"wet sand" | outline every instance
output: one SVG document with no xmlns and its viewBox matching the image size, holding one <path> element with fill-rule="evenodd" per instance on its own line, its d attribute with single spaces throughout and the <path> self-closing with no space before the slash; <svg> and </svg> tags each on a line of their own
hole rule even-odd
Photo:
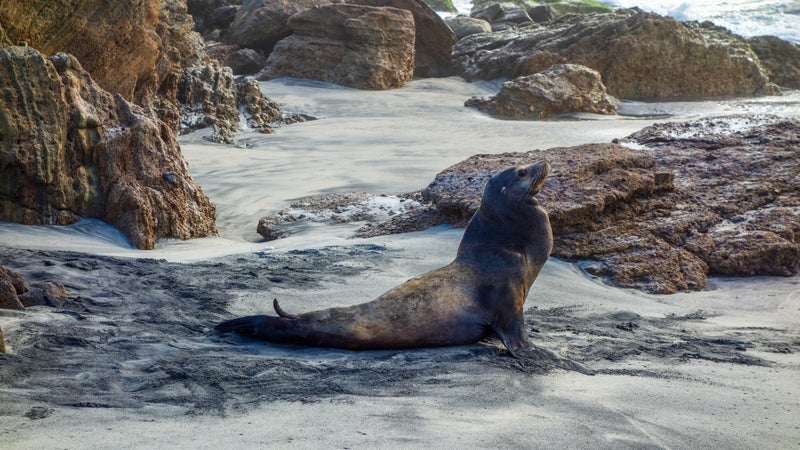
<svg viewBox="0 0 800 450">
<path fill-rule="evenodd" d="M 607 287 L 569 263 L 550 259 L 526 302 L 526 326 L 534 349 L 514 360 L 495 339 L 469 346 L 434 349 L 357 352 L 277 346 L 211 332 L 218 320 L 270 311 L 273 297 L 289 312 L 365 302 L 411 277 L 451 262 L 462 231 L 441 226 L 424 232 L 367 239 L 346 239 L 356 225 L 309 224 L 289 238 L 264 244 L 254 231 L 258 218 L 287 206 L 293 199 L 313 193 L 352 191 L 400 193 L 426 186 L 436 172 L 475 153 L 527 150 L 610 140 L 649 125 L 666 109 L 680 118 L 721 112 L 797 110 L 797 98 L 627 106 L 647 118 L 596 118 L 533 123 L 494 120 L 460 106 L 467 97 L 492 87 L 451 80 L 421 80 L 402 90 L 374 93 L 290 80 L 264 83 L 265 91 L 293 109 L 322 117 L 318 121 L 284 127 L 269 136 L 242 134 L 244 149 L 208 144 L 197 133 L 181 139 L 195 179 L 218 206 L 221 237 L 182 242 L 163 241 L 153 253 L 135 250 L 112 228 L 91 220 L 66 229 L 0 224 L 0 264 L 16 269 L 33 283 L 58 280 L 66 285 L 70 298 L 57 308 L 35 307 L 24 312 L 0 311 L 0 323 L 10 352 L 0 357 L 0 441 L 12 448 L 243 448 L 247 447 L 344 448 L 561 448 L 792 448 L 800 445 L 800 278 L 712 279 L 708 291 L 662 296 Z"/>
</svg>

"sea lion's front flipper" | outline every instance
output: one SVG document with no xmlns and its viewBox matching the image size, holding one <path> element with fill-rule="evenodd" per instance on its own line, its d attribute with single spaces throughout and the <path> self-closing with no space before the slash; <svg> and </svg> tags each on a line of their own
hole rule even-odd
<svg viewBox="0 0 800 450">
<path fill-rule="evenodd" d="M 504 323 L 498 322 L 492 325 L 492 329 L 513 356 L 517 358 L 517 350 L 528 347 L 529 343 L 525 332 L 524 321 L 522 314 L 518 315 L 508 320 Z"/>
</svg>

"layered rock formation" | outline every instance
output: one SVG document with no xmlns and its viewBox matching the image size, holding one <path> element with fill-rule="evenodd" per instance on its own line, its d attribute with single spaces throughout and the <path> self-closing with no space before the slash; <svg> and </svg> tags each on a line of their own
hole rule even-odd
<svg viewBox="0 0 800 450">
<path fill-rule="evenodd" d="M 503 117 L 518 119 L 538 119 L 552 117 L 559 114 L 575 112 L 583 112 L 601 114 L 615 114 L 619 101 L 608 95 L 599 73 L 586 67 L 573 64 L 555 64 L 545 71 L 508 81 L 503 84 L 498 95 L 492 97 L 474 98 L 466 103 L 466 106 L 474 106 L 484 111 Z"/>
<path fill-rule="evenodd" d="M 315 79 L 363 89 L 386 89 L 400 87 L 412 79 L 414 70 L 414 20 L 412 14 L 405 10 L 385 7 L 381 8 L 349 4 L 335 4 L 305 10 L 292 16 L 288 23 L 294 34 L 278 43 L 268 58 L 267 67 L 256 77 L 263 80 L 281 76 Z"/>
<path fill-rule="evenodd" d="M 409 213 L 399 214 L 381 224 L 364 227 L 357 233 L 361 236 L 416 230 L 443 223 L 464 226 L 478 207 L 485 182 L 499 169 L 540 159 L 548 159 L 553 169 L 538 198 L 549 211 L 555 239 L 553 256 L 579 262 L 586 271 L 615 285 L 660 293 L 704 289 L 708 274 L 736 276 L 763 275 L 792 276 L 800 267 L 800 122 L 767 116 L 757 117 L 729 117 L 690 122 L 653 125 L 625 139 L 641 150 L 614 144 L 596 144 L 523 153 L 475 156 L 438 174 L 434 181 L 419 196 L 428 203 Z"/>
<path fill-rule="evenodd" d="M 97 85 L 74 57 L 61 54 L 48 59 L 31 47 L 9 47 L 0 49 L 1 123 L 0 147 L 4 149 L 0 165 L 0 219 L 29 224 L 70 224 L 82 217 L 98 218 L 116 226 L 139 248 L 153 248 L 157 239 L 167 237 L 184 239 L 215 234 L 215 208 L 192 179 L 172 131 L 151 110 L 141 108 L 127 101 L 120 95 L 112 95 Z"/>
<path fill-rule="evenodd" d="M 604 14 L 565 15 L 545 25 L 533 25 L 490 34 L 468 36 L 457 43 L 453 55 L 460 65 L 462 75 L 467 79 L 494 79 L 500 77 L 514 78 L 531 74 L 528 60 L 543 52 L 560 55 L 568 62 L 587 66 L 599 72 L 610 94 L 623 99 L 663 99 L 694 96 L 751 95 L 776 92 L 747 42 L 724 29 L 708 24 L 686 23 L 633 9 Z"/>
</svg>

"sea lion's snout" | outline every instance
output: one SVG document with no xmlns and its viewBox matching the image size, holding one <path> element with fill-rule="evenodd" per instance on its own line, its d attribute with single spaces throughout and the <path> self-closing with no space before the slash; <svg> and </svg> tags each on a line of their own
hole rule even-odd
<svg viewBox="0 0 800 450">
<path fill-rule="evenodd" d="M 525 170 L 530 178 L 528 188 L 528 192 L 530 196 L 536 195 L 543 185 L 550 170 L 550 164 L 546 161 L 540 161 L 519 170 Z"/>
</svg>

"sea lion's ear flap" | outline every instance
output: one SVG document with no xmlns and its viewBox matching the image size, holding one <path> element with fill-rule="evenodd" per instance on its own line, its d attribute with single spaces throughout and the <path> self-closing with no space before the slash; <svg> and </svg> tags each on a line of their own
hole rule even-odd
<svg viewBox="0 0 800 450">
<path fill-rule="evenodd" d="M 507 190 L 506 186 L 503 186 L 501 190 L 501 194 L 504 195 L 505 195 Z"/>
</svg>

